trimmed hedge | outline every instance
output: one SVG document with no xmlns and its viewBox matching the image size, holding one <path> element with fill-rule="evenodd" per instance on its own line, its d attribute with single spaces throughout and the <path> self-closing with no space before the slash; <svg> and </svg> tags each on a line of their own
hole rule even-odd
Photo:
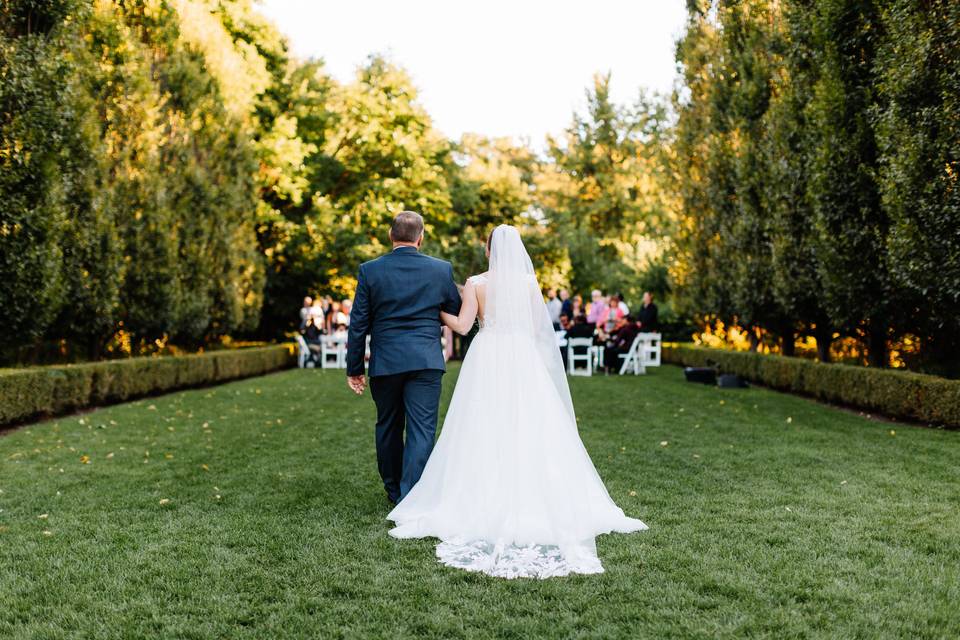
<svg viewBox="0 0 960 640">
<path fill-rule="evenodd" d="M 725 350 L 682 344 L 663 344 L 662 361 L 680 365 L 701 367 L 715 365 L 723 372 L 737 374 L 747 379 L 773 388 L 810 396 L 825 401 L 854 407 L 888 416 L 955 428 L 960 427 L 960 381 L 904 371 L 822 363 L 804 359 L 737 351 Z"/>
<path fill-rule="evenodd" d="M 46 415 L 57 415 L 84 408 L 119 402 L 148 395 L 258 375 L 292 366 L 296 360 L 291 345 L 272 345 L 264 347 L 219 351 L 183 356 L 145 357 L 72 365 L 0 370 L 0 425 L 7 425 Z"/>
</svg>

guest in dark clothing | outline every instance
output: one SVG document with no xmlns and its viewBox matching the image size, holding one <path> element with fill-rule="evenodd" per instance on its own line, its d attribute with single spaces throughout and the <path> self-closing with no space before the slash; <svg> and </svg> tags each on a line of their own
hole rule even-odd
<svg viewBox="0 0 960 640">
<path fill-rule="evenodd" d="M 318 323 L 323 321 L 316 316 L 308 316 L 304 328 L 301 332 L 310 350 L 315 353 L 319 353 L 322 339 L 323 331 Z"/>
<path fill-rule="evenodd" d="M 571 320 L 575 317 L 574 313 L 573 302 L 570 297 L 568 290 L 562 288 L 559 292 L 559 297 L 562 303 L 561 313 L 567 315 Z"/>
<path fill-rule="evenodd" d="M 645 332 L 656 332 L 658 327 L 658 309 L 656 305 L 653 301 L 653 294 L 649 292 L 645 292 L 643 296 L 643 304 L 638 313 L 638 322 L 640 326 L 640 331 Z"/>
<path fill-rule="evenodd" d="M 595 329 L 593 324 L 587 322 L 587 317 L 583 313 L 575 318 L 574 325 L 567 330 L 567 338 L 592 338 L 594 335 Z"/>
<path fill-rule="evenodd" d="M 566 333 L 567 340 L 574 338 L 594 338 L 595 329 L 593 323 L 588 323 L 586 315 L 582 314 L 576 317 L 573 325 L 570 326 Z M 567 349 L 565 346 L 561 351 L 565 369 L 567 367 L 568 357 Z M 575 347 L 574 350 L 575 355 L 582 355 L 586 353 L 588 347 Z"/>
<path fill-rule="evenodd" d="M 629 351 L 639 331 L 638 323 L 630 316 L 626 316 L 617 320 L 617 325 L 611 333 L 604 352 L 604 363 L 608 371 L 619 371 L 621 360 L 619 355 L 626 355 Z"/>
</svg>

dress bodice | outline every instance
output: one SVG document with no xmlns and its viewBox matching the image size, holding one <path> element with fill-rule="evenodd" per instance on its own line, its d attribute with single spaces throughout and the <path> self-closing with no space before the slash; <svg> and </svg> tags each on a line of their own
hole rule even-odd
<svg viewBox="0 0 960 640">
<path fill-rule="evenodd" d="M 474 286 L 485 286 L 488 282 L 488 277 L 482 274 L 469 276 L 468 281 L 474 284 Z M 477 318 L 480 330 L 487 326 L 484 318 L 478 309 Z"/>
</svg>

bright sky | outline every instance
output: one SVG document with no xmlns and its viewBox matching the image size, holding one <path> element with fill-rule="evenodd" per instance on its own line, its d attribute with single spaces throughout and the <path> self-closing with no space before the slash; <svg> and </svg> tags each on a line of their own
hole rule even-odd
<svg viewBox="0 0 960 640">
<path fill-rule="evenodd" d="M 633 102 L 641 88 L 670 92 L 675 74 L 674 42 L 681 32 L 685 16 L 684 0 L 472 0 L 261 0 L 261 9 L 289 37 L 296 56 L 323 58 L 335 79 L 350 80 L 356 67 L 371 53 L 383 53 L 408 71 L 420 93 L 420 99 L 441 132 L 454 139 L 469 131 L 491 136 L 527 137 L 538 148 L 547 133 L 560 133 L 570 122 L 573 111 L 584 106 L 584 93 L 595 72 L 612 72 L 612 94 L 618 102 Z"/>
</svg>

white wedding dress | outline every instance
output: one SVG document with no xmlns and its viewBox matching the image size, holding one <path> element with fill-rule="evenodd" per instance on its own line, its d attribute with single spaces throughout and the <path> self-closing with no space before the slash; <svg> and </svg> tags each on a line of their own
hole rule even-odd
<svg viewBox="0 0 960 640">
<path fill-rule="evenodd" d="M 398 525 L 389 532 L 396 538 L 439 537 L 436 554 L 442 564 L 505 578 L 545 578 L 575 573 L 592 574 L 604 571 L 596 553 L 595 536 L 610 532 L 633 532 L 648 528 L 638 519 L 630 518 L 612 501 L 579 437 L 572 403 L 555 336 L 527 253 L 516 228 L 502 225 L 493 232 L 489 276 L 473 276 L 474 286 L 486 288 L 485 318 L 466 355 L 439 439 L 418 483 L 387 517 Z"/>
</svg>

